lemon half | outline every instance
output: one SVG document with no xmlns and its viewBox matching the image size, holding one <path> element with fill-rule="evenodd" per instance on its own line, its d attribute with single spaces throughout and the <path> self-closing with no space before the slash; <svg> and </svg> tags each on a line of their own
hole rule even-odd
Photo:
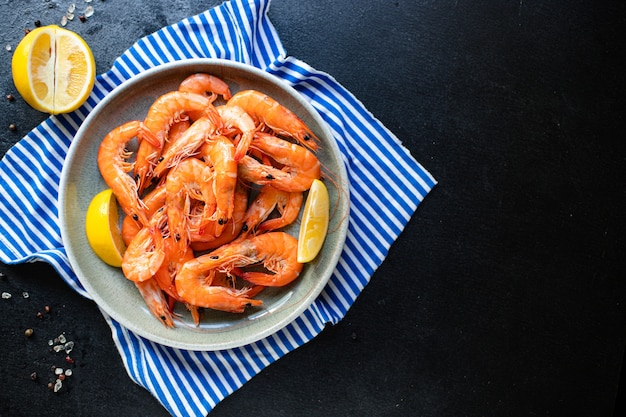
<svg viewBox="0 0 626 417">
<path fill-rule="evenodd" d="M 330 211 L 330 206 L 328 190 L 322 181 L 315 179 L 309 190 L 302 217 L 299 233 L 297 255 L 297 261 L 303 263 L 310 262 L 317 256 L 323 245 L 326 237 L 328 228 Z"/>
<path fill-rule="evenodd" d="M 124 252 L 126 248 L 121 235 L 118 222 L 118 211 L 116 199 L 111 189 L 107 189 L 94 196 L 89 205 L 87 210 L 85 227 L 88 241 L 91 247 L 98 257 L 108 264 L 115 267 L 121 267 Z"/>
<path fill-rule="evenodd" d="M 55 25 L 49 25 L 34 29 L 24 36 L 16 48 L 12 60 L 12 72 L 14 83 L 19 93 L 28 104 L 37 110 L 52 114 L 66 113 L 75 110 L 83 104 L 91 92 L 95 81 L 96 70 L 94 57 L 87 43 L 76 33 Z"/>
</svg>

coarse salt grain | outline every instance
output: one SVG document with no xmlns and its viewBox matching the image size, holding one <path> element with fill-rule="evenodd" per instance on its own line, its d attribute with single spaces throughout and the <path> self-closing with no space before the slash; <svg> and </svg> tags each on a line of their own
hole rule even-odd
<svg viewBox="0 0 626 417">
<path fill-rule="evenodd" d="M 2 297 L 4 299 L 10 299 L 12 297 L 11 293 L 7 292 L 2 292 L 1 298 Z"/>
</svg>

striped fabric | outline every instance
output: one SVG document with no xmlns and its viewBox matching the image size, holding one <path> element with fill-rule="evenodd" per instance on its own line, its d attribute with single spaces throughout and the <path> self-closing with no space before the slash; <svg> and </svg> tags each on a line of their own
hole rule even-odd
<svg viewBox="0 0 626 417">
<path fill-rule="evenodd" d="M 351 209 L 347 239 L 341 258 L 327 286 L 315 302 L 297 319 L 282 330 L 255 343 L 235 349 L 211 352 L 199 352 L 169 348 L 139 337 L 103 313 L 112 331 L 113 338 L 131 378 L 147 389 L 175 416 L 204 416 L 220 401 L 276 360 L 315 337 L 328 324 L 340 321 L 387 254 L 390 247 L 423 199 L 435 184 L 435 180 L 410 154 L 400 141 L 366 110 L 361 103 L 330 76 L 286 55 L 276 31 L 267 17 L 269 0 L 232 0 L 196 16 L 191 17 L 140 40 L 115 61 L 111 70 L 97 77 L 93 92 L 84 106 L 70 114 L 50 117 L 9 150 L 0 163 L 0 261 L 9 264 L 33 261 L 49 262 L 67 283 L 85 297 L 90 297 L 74 275 L 61 242 L 57 207 L 60 173 L 71 139 L 86 116 L 103 97 L 122 82 L 147 69 L 170 61 L 200 57 L 223 58 L 253 65 L 286 80 L 313 105 L 330 127 L 343 155 L 349 176 Z"/>
</svg>

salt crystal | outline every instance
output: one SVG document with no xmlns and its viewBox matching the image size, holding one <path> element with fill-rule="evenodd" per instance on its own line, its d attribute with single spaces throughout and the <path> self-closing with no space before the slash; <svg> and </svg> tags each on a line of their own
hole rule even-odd
<svg viewBox="0 0 626 417">
<path fill-rule="evenodd" d="M 53 346 L 54 344 L 54 342 L 51 338 L 48 342 L 49 347 L 50 346 Z"/>
<path fill-rule="evenodd" d="M 7 44 L 6 46 L 6 50 L 9 51 L 11 51 L 12 48 L 10 44 Z"/>
<path fill-rule="evenodd" d="M 70 342 L 65 343 L 63 347 L 64 347 L 65 352 L 69 354 L 73 349 L 74 345 L 74 342 L 72 341 L 68 341 Z"/>
<path fill-rule="evenodd" d="M 73 3 L 69 5 L 67 12 L 70 14 L 72 14 L 75 10 L 75 3 Z"/>
<path fill-rule="evenodd" d="M 23 292 L 22 294 L 23 298 L 27 299 L 28 297 L 29 299 L 29 293 L 27 292 Z"/>
<path fill-rule="evenodd" d="M 94 13 L 94 8 L 91 6 L 89 6 L 85 8 L 84 13 L 83 13 L 85 17 L 91 17 Z"/>
<path fill-rule="evenodd" d="M 59 352 L 63 350 L 64 350 L 64 346 L 62 345 L 55 345 L 53 348 L 54 352 Z"/>
<path fill-rule="evenodd" d="M 72 20 L 74 19 L 74 13 L 71 13 L 70 12 L 66 13 L 66 15 L 67 19 L 71 21 Z"/>
<path fill-rule="evenodd" d="M 58 336 L 58 339 L 59 343 L 66 343 L 66 338 L 64 334 L 62 334 Z"/>
<path fill-rule="evenodd" d="M 56 368 L 55 369 L 55 375 L 60 375 L 64 373 L 64 372 L 63 368 L 58 367 Z"/>
<path fill-rule="evenodd" d="M 63 15 L 61 19 L 61 22 L 60 22 L 62 26 L 66 26 L 68 22 L 68 19 L 66 15 Z"/>
<path fill-rule="evenodd" d="M 85 3 L 91 3 L 92 0 L 85 0 Z"/>
<path fill-rule="evenodd" d="M 64 373 L 67 376 L 72 376 L 73 373 L 71 369 L 66 369 Z"/>
<path fill-rule="evenodd" d="M 57 392 L 62 388 L 62 381 L 59 379 L 57 379 L 54 385 L 53 391 L 56 393 Z"/>
<path fill-rule="evenodd" d="M 10 299 L 12 297 L 11 293 L 7 292 L 2 292 L 2 295 L 1 295 L 3 299 Z"/>
</svg>

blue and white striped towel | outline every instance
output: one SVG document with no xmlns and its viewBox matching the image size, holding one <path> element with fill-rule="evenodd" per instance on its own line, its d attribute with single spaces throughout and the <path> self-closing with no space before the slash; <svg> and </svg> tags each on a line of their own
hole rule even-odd
<svg viewBox="0 0 626 417">
<path fill-rule="evenodd" d="M 400 141 L 366 110 L 361 103 L 330 76 L 286 55 L 278 35 L 267 16 L 270 0 L 231 0 L 217 7 L 161 30 L 140 40 L 114 62 L 112 69 L 97 77 L 93 92 L 84 106 L 70 114 L 50 117 L 9 150 L 0 164 L 0 261 L 9 264 L 40 260 L 52 264 L 64 280 L 83 296 L 90 297 L 72 271 L 62 244 L 58 220 L 58 189 L 62 165 L 72 138 L 82 121 L 101 99 L 122 82 L 147 69 L 167 62 L 189 58 L 222 58 L 250 64 L 284 79 L 309 100 L 329 125 L 343 155 L 349 177 L 351 210 L 347 238 L 340 260 L 327 286 L 315 302 L 299 318 L 272 336 L 240 348 L 211 352 L 188 351 L 166 347 L 137 336 L 106 315 L 114 339 L 130 377 L 148 390 L 175 416 L 205 416 L 223 399 L 280 357 L 315 337 L 328 322 L 334 324 L 341 320 L 387 254 L 390 246 L 401 232 L 419 204 L 435 184 L 435 180 L 410 154 Z"/>
</svg>

